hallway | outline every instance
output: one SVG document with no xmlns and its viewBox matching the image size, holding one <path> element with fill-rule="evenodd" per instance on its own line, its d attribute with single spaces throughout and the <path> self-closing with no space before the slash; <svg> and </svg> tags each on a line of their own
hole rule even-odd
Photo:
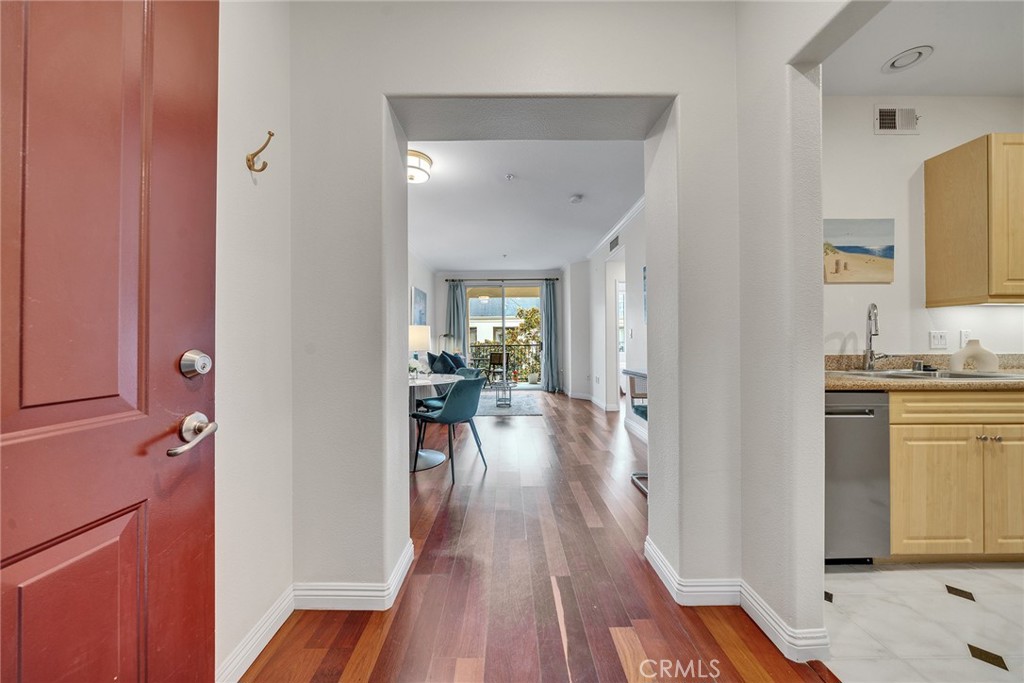
<svg viewBox="0 0 1024 683">
<path fill-rule="evenodd" d="M 456 446 L 456 487 L 452 490 L 448 465 L 411 476 L 411 533 L 417 557 L 394 607 L 386 612 L 295 611 L 241 680 L 246 681 L 491 681 L 495 682 L 685 680 L 821 682 L 819 668 L 787 661 L 739 607 L 684 608 L 675 604 L 642 554 L 647 525 L 646 499 L 630 484 L 629 473 L 646 467 L 646 446 L 624 431 L 620 413 L 605 413 L 588 402 L 542 393 L 543 417 L 478 417 L 477 422 L 490 468 L 485 472 L 468 430 L 461 427 Z M 443 431 L 429 434 L 427 447 L 445 448 Z"/>
</svg>

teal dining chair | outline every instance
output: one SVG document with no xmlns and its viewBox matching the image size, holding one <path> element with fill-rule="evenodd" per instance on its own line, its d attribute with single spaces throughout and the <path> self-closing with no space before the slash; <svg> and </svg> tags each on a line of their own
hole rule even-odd
<svg viewBox="0 0 1024 683">
<path fill-rule="evenodd" d="M 439 410 L 444 403 L 446 392 L 437 396 L 417 400 L 417 410 L 424 409 L 429 412 Z M 475 367 L 457 368 L 456 374 L 468 379 L 474 379 L 483 376 L 483 370 Z M 482 445 L 480 437 L 473 419 L 470 419 L 468 422 L 476 443 L 478 450 L 482 457 Z"/>
<path fill-rule="evenodd" d="M 464 379 L 455 383 L 443 398 L 443 403 L 440 408 L 429 412 L 412 412 L 411 417 L 417 421 L 417 457 L 423 443 L 427 424 L 445 424 L 448 429 L 448 443 L 452 482 L 455 483 L 454 460 L 454 429 L 456 424 L 470 423 L 477 442 L 478 450 L 486 470 L 487 463 L 472 419 L 476 413 L 485 378 L 478 377 L 471 379 Z"/>
</svg>

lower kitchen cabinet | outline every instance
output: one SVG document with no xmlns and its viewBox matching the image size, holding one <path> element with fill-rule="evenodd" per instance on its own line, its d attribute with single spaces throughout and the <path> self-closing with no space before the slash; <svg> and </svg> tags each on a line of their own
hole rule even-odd
<svg viewBox="0 0 1024 683">
<path fill-rule="evenodd" d="M 984 552 L 984 503 L 985 473 L 982 442 L 976 438 L 980 429 L 970 426 L 940 425 L 916 426 L 892 426 L 890 430 L 891 552 L 895 554 L 952 554 Z"/>
<path fill-rule="evenodd" d="M 1024 426 L 1001 425 L 986 427 L 986 433 L 989 437 L 984 446 L 985 474 L 985 553 L 1014 554 L 1024 553 Z"/>
<path fill-rule="evenodd" d="M 954 392 L 903 392 L 890 394 L 891 553 L 895 555 L 1016 554 L 1024 553 L 1024 396 L 1018 393 Z"/>
</svg>

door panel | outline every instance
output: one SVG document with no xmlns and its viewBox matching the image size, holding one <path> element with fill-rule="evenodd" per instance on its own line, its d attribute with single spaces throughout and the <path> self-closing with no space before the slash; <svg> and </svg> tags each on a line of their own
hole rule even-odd
<svg viewBox="0 0 1024 683">
<path fill-rule="evenodd" d="M 989 285 L 990 295 L 1024 296 L 1024 260 L 1020 256 L 1024 251 L 1024 170 L 1024 134 L 992 134 L 990 138 L 990 281 Z"/>
<path fill-rule="evenodd" d="M 213 678 L 213 439 L 178 457 L 167 457 L 167 450 L 182 443 L 177 433 L 180 418 L 196 410 L 213 417 L 213 374 L 187 379 L 176 368 L 181 354 L 192 347 L 213 352 L 218 8 L 216 2 L 3 2 L 2 10 L 2 227 L 2 435 L 2 533 L 3 680 L 38 680 L 205 681 Z"/>
<path fill-rule="evenodd" d="M 23 232 L 21 324 L 22 345 L 22 408 L 129 393 L 128 401 L 135 402 L 137 362 L 137 325 L 124 325 L 132 333 L 122 348 L 117 321 L 119 315 L 132 315 L 139 287 L 138 249 L 141 172 L 139 107 L 142 59 L 143 16 L 141 3 L 102 2 L 98 3 L 33 3 L 28 10 L 25 59 L 26 77 L 24 139 L 24 223 L 32 228 Z M 88 32 L 64 29 L 69 23 L 89 26 Z M 117 370 L 124 366 L 123 387 Z"/>
<path fill-rule="evenodd" d="M 3 615 L 5 633 L 16 633 L 16 638 L 4 638 L 3 677 L 5 681 L 37 681 L 41 683 L 116 680 L 122 675 L 128 680 L 141 679 L 139 626 L 141 618 L 139 596 L 142 568 L 140 562 L 140 520 L 143 510 L 135 509 L 4 567 L 4 583 L 15 587 L 4 592 Z M 32 645 L 45 640 L 50 645 L 44 650 Z M 20 664 L 20 678 L 15 666 Z"/>
<path fill-rule="evenodd" d="M 984 547 L 983 456 L 982 443 L 976 437 L 983 433 L 981 425 L 951 426 L 942 425 L 914 426 L 895 425 L 890 428 L 891 506 L 891 550 L 893 554 L 968 553 L 981 553 Z"/>
<path fill-rule="evenodd" d="M 985 553 L 1024 553 L 1024 427 L 1011 425 L 985 425 L 985 434 L 991 436 L 985 447 L 985 520 L 986 528 Z"/>
</svg>

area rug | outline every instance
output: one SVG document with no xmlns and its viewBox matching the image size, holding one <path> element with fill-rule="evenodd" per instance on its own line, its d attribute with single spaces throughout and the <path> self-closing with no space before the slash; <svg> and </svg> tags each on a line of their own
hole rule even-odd
<svg viewBox="0 0 1024 683">
<path fill-rule="evenodd" d="M 487 388 L 482 391 L 476 416 L 542 416 L 537 391 L 513 391 L 511 407 L 503 408 L 496 407 L 495 390 Z"/>
</svg>

